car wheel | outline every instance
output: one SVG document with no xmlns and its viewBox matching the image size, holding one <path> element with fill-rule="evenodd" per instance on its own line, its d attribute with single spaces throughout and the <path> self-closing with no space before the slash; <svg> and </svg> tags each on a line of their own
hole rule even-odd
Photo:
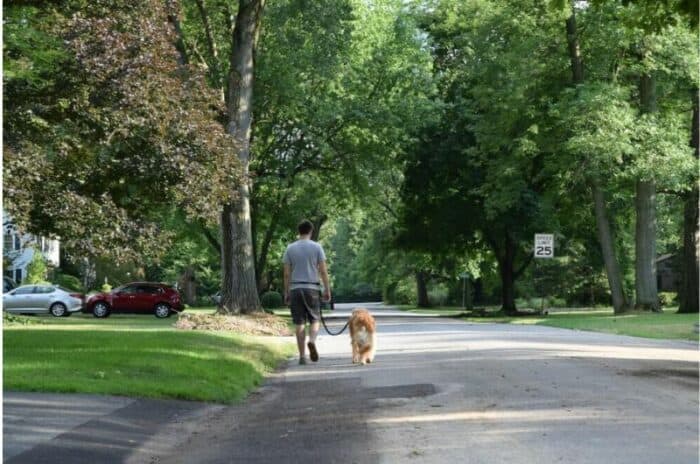
<svg viewBox="0 0 700 464">
<path fill-rule="evenodd" d="M 67 307 L 62 303 L 54 303 L 50 308 L 49 310 L 51 314 L 55 317 L 62 317 L 67 315 L 68 314 Z"/>
<path fill-rule="evenodd" d="M 155 306 L 154 312 L 156 317 L 159 318 L 164 318 L 169 317 L 171 313 L 171 309 L 170 306 L 164 303 L 160 303 Z"/>
<path fill-rule="evenodd" d="M 108 304 L 104 302 L 99 302 L 95 303 L 92 310 L 94 317 L 101 318 L 108 317 L 110 312 L 110 309 Z"/>
</svg>

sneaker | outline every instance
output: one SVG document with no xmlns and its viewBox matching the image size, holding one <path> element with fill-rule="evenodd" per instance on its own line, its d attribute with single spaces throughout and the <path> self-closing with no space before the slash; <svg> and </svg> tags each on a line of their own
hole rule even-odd
<svg viewBox="0 0 700 464">
<path fill-rule="evenodd" d="M 309 341 L 307 345 L 308 347 L 311 361 L 316 362 L 318 361 L 319 357 L 315 344 L 316 343 L 310 342 Z"/>
<path fill-rule="evenodd" d="M 306 359 L 302 357 L 303 358 L 299 358 L 299 365 L 305 365 L 307 364 Z"/>
</svg>

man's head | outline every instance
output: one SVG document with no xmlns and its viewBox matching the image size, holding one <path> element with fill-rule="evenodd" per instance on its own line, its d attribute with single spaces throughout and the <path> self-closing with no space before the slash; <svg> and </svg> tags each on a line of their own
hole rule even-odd
<svg viewBox="0 0 700 464">
<path fill-rule="evenodd" d="M 299 235 L 310 235 L 313 231 L 313 225 L 309 220 L 305 219 L 299 223 L 298 227 L 298 231 Z"/>
</svg>

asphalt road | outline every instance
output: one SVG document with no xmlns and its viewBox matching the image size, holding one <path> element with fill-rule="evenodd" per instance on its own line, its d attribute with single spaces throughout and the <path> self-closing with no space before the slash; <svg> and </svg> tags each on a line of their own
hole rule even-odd
<svg viewBox="0 0 700 464">
<path fill-rule="evenodd" d="M 78 418 L 38 440 L 25 439 L 22 449 L 6 462 L 195 463 L 546 463 L 698 463 L 698 345 L 693 343 L 650 340 L 542 327 L 463 323 L 447 319 L 405 317 L 376 306 L 369 306 L 378 319 L 378 349 L 374 365 L 352 365 L 348 335 L 319 337 L 320 362 L 299 366 L 294 359 L 240 406 L 228 407 L 198 403 L 115 399 L 127 404 L 110 403 L 110 397 L 105 397 L 103 409 L 89 408 L 93 415 Z M 32 416 L 37 424 L 45 424 L 48 412 L 38 406 L 31 412 L 31 400 L 19 401 L 24 413 L 11 404 L 14 394 L 4 394 L 4 451 L 8 451 L 8 438 L 22 436 L 12 424 L 24 423 L 24 431 L 42 427 L 28 425 Z M 350 308 L 338 304 L 332 329 L 341 327 Z"/>
</svg>

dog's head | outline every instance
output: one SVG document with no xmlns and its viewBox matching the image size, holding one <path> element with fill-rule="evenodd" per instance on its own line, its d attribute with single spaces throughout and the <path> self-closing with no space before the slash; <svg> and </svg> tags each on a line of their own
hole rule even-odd
<svg viewBox="0 0 700 464">
<path fill-rule="evenodd" d="M 376 326 L 375 320 L 371 314 L 367 309 L 363 308 L 357 308 L 352 311 L 351 316 L 351 323 L 358 326 L 363 326 L 367 328 L 367 330 L 374 331 Z"/>
</svg>

